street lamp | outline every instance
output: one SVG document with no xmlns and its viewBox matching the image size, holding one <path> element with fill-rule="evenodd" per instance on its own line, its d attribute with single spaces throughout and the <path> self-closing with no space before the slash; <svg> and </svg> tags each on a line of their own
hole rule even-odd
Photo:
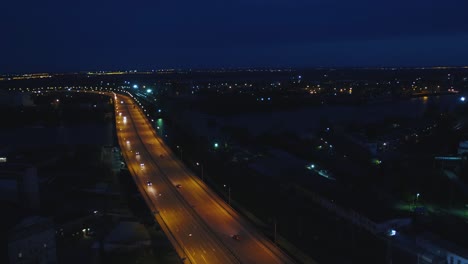
<svg viewBox="0 0 468 264">
<path fill-rule="evenodd" d="M 230 206 L 231 203 L 231 189 L 229 185 L 224 184 L 225 189 L 227 186 L 228 190 L 228 202 Z"/>
<path fill-rule="evenodd" d="M 196 165 L 201 167 L 201 176 L 203 182 L 204 180 L 204 174 L 203 165 L 201 163 L 197 162 Z"/>
<path fill-rule="evenodd" d="M 175 146 L 178 147 L 176 148 L 180 150 L 180 158 L 182 161 L 182 147 L 181 149 L 179 145 Z"/>
<path fill-rule="evenodd" d="M 418 202 L 418 199 L 420 195 L 420 193 L 416 193 L 415 198 L 413 200 L 413 207 L 416 207 L 416 203 Z"/>
</svg>

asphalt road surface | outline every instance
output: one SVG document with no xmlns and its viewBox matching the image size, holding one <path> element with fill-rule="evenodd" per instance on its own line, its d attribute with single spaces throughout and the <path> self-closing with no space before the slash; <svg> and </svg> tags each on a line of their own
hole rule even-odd
<svg viewBox="0 0 468 264">
<path fill-rule="evenodd" d="M 234 263 L 294 263 L 294 261 L 283 252 L 271 241 L 259 232 L 207 186 L 203 181 L 191 173 L 177 158 L 158 136 L 145 117 L 145 112 L 138 107 L 134 107 L 135 103 L 131 97 L 118 94 L 112 94 L 115 100 L 116 121 L 117 133 L 120 146 L 127 165 L 143 197 L 184 263 L 219 263 L 223 264 Z M 233 235 L 238 235 L 240 239 L 234 239 Z"/>
</svg>

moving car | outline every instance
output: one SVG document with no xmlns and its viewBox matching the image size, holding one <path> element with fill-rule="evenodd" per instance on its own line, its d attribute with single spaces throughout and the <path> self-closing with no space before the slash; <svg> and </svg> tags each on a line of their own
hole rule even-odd
<svg viewBox="0 0 468 264">
<path fill-rule="evenodd" d="M 147 181 L 147 186 L 152 186 L 152 182 L 151 181 Z"/>
</svg>

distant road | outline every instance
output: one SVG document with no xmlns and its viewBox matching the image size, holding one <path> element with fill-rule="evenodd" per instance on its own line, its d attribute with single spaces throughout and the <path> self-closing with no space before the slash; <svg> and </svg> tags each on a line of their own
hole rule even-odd
<svg viewBox="0 0 468 264">
<path fill-rule="evenodd" d="M 140 108 L 134 106 L 134 101 L 128 96 L 112 94 L 115 100 L 117 134 L 122 153 L 139 190 L 181 258 L 186 263 L 217 263 L 221 264 L 236 263 L 263 263 L 267 264 L 282 263 L 293 263 L 295 262 L 242 217 L 204 183 L 187 169 L 157 135 L 146 119 Z M 239 235 L 239 240 L 233 238 L 233 235 Z M 146 185 L 149 180 L 153 185 Z"/>
</svg>

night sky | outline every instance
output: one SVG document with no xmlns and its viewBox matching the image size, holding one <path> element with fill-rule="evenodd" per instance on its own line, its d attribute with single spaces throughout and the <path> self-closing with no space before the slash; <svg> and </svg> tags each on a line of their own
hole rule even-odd
<svg viewBox="0 0 468 264">
<path fill-rule="evenodd" d="M 0 21 L 1 34 L 0 43 L 0 73 L 23 72 L 109 70 L 180 68 L 241 67 L 296 67 L 399 66 L 468 65 L 468 0 L 353 0 L 241 0 L 225 1 L 205 0 L 128 1 L 116 0 L 40 1 L 8 0 L 2 2 Z"/>
</svg>

